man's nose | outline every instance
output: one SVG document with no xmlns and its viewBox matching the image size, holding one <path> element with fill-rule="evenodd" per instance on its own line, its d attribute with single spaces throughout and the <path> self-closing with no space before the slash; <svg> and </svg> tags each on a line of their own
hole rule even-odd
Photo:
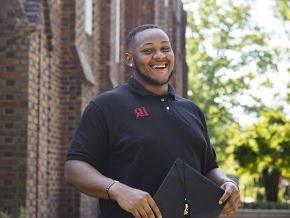
<svg viewBox="0 0 290 218">
<path fill-rule="evenodd" d="M 160 50 L 156 50 L 155 55 L 154 53 L 154 58 L 159 59 L 161 59 L 165 57 L 165 54 Z"/>
</svg>

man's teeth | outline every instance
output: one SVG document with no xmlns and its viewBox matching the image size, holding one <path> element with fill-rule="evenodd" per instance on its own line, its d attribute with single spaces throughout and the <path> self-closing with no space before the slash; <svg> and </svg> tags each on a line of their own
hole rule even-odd
<svg viewBox="0 0 290 218">
<path fill-rule="evenodd" d="M 153 65 L 152 67 L 155 69 L 160 69 L 161 68 L 162 69 L 166 67 L 166 65 L 164 64 L 161 64 L 157 65 Z"/>
</svg>

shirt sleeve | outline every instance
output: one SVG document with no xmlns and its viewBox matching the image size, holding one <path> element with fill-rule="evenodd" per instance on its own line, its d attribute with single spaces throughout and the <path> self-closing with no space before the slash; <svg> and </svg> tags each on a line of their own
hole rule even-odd
<svg viewBox="0 0 290 218">
<path fill-rule="evenodd" d="M 207 144 L 205 158 L 205 160 L 203 172 L 204 175 L 208 173 L 211 170 L 215 168 L 218 168 L 218 166 L 216 158 L 216 153 L 210 141 L 209 135 L 208 134 L 206 120 L 204 114 L 200 109 L 199 112 L 203 126 L 204 126 L 204 134 Z"/>
<path fill-rule="evenodd" d="M 79 160 L 84 161 L 88 163 L 97 169 L 102 172 L 104 168 L 105 162 L 107 160 L 108 150 L 108 128 L 106 122 L 104 113 L 96 103 L 90 102 L 82 114 L 80 122 L 72 138 L 68 152 L 67 156 L 67 160 Z"/>
</svg>

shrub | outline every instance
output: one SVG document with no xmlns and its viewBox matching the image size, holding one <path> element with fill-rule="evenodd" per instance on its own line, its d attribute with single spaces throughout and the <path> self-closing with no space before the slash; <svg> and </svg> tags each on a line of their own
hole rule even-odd
<svg viewBox="0 0 290 218">
<path fill-rule="evenodd" d="M 0 218 L 10 218 L 10 217 L 7 213 L 0 211 Z"/>
</svg>

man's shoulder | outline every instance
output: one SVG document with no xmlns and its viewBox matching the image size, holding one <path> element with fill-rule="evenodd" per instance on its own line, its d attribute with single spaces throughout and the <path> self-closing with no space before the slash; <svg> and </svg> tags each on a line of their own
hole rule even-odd
<svg viewBox="0 0 290 218">
<path fill-rule="evenodd" d="M 178 97 L 176 98 L 177 102 L 189 113 L 196 118 L 196 120 L 200 123 L 202 128 L 205 129 L 206 129 L 206 125 L 205 116 L 203 112 L 200 107 L 199 107 L 197 103 L 196 103 L 192 100 L 184 98 L 185 97 Z"/>
<path fill-rule="evenodd" d="M 124 101 L 130 99 L 131 94 L 129 90 L 128 85 L 127 83 L 120 85 L 110 90 L 102 92 L 97 96 L 92 99 L 93 102 L 100 106 L 103 106 L 109 104 L 115 104 L 120 101 Z"/>
<path fill-rule="evenodd" d="M 199 113 L 203 113 L 202 112 L 200 108 L 197 103 L 196 103 L 192 100 L 188 99 L 178 95 L 175 96 L 177 97 L 175 97 L 178 103 L 185 107 L 192 109 L 197 112 Z"/>
</svg>

